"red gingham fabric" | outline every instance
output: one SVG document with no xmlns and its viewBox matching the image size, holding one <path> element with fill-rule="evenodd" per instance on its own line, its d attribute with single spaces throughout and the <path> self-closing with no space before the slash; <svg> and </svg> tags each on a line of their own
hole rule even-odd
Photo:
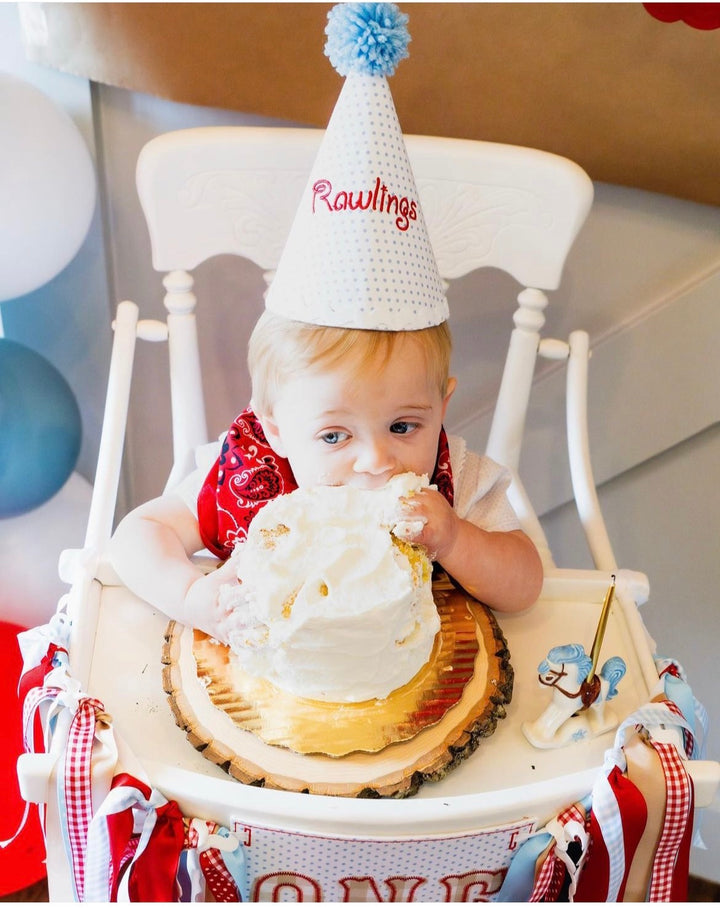
<svg viewBox="0 0 720 908">
<path fill-rule="evenodd" d="M 206 883 L 216 902 L 237 902 L 242 901 L 240 893 L 234 880 L 226 866 L 219 849 L 211 847 L 200 853 L 199 862 Z M 191 823 L 186 829 L 185 848 L 197 848 L 199 841 L 198 831 Z M 209 834 L 213 834 L 218 827 L 216 823 L 209 821 L 205 821 L 205 825 Z"/>
<path fill-rule="evenodd" d="M 548 902 L 557 902 L 560 891 L 566 875 L 566 868 L 562 861 L 556 857 L 555 860 L 552 878 L 546 892 L 544 900 Z"/>
<path fill-rule="evenodd" d="M 70 726 L 64 765 L 64 807 L 67 821 L 68 843 L 70 849 L 77 895 L 82 901 L 84 890 L 84 865 L 87 843 L 88 828 L 92 815 L 91 761 L 93 740 L 95 733 L 95 719 L 96 711 L 105 711 L 102 702 L 89 697 L 85 697 L 81 699 Z"/>
<path fill-rule="evenodd" d="M 551 845 L 550 850 L 543 863 L 537 876 L 533 890 L 529 900 L 531 902 L 539 902 L 547 898 L 550 901 L 548 894 L 553 884 L 556 868 L 557 860 L 554 853 L 555 846 Z"/>
<path fill-rule="evenodd" d="M 682 728 L 683 745 L 688 759 L 692 759 L 695 751 L 695 739 L 693 734 L 686 728 Z M 673 700 L 663 700 L 663 704 L 673 713 L 682 719 L 686 718 L 678 705 Z"/>
<path fill-rule="evenodd" d="M 558 844 L 552 844 L 539 872 L 529 901 L 534 902 L 544 901 L 549 902 L 557 901 L 567 870 L 565 863 L 558 855 Z M 558 815 L 557 821 L 562 827 L 574 820 L 585 827 L 587 823 L 587 817 L 578 804 L 572 804 Z"/>
<path fill-rule="evenodd" d="M 666 807 L 664 824 L 654 859 L 648 897 L 650 902 L 664 902 L 673 900 L 673 879 L 678 861 L 686 863 L 681 853 L 681 846 L 689 841 L 687 833 L 688 824 L 692 825 L 694 801 L 693 787 L 692 782 L 674 745 L 651 740 L 651 744 L 660 757 L 666 782 Z"/>
<path fill-rule="evenodd" d="M 575 821 L 587 828 L 587 818 L 584 812 L 577 803 L 571 805 L 560 813 L 558 816 L 558 822 L 564 827 L 569 821 Z"/>
<path fill-rule="evenodd" d="M 200 854 L 200 865 L 207 884 L 216 902 L 236 902 L 241 901 L 240 894 L 236 885 L 223 860 L 221 851 L 216 848 L 208 848 Z"/>
<path fill-rule="evenodd" d="M 23 744 L 26 752 L 43 752 L 45 747 L 42 737 L 42 729 L 38 730 L 34 721 L 40 704 L 46 700 L 54 700 L 62 690 L 56 687 L 35 687 L 30 690 L 25 697 L 23 704 Z"/>
</svg>

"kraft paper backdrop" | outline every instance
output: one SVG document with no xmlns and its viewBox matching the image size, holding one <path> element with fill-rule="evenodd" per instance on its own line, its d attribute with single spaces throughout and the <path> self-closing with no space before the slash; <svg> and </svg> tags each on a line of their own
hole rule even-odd
<svg viewBox="0 0 720 908">
<path fill-rule="evenodd" d="M 410 18 L 410 59 L 402 62 L 391 84 L 403 131 L 489 140 L 539 147 L 574 159 L 596 180 L 637 187 L 720 205 L 720 29 L 701 30 L 680 22 L 669 24 L 654 19 L 639 3 L 401 3 Z M 338 95 L 341 80 L 322 53 L 328 3 L 32 3 L 25 28 L 30 59 L 91 79 L 185 103 L 233 109 L 324 127 Z"/>
</svg>

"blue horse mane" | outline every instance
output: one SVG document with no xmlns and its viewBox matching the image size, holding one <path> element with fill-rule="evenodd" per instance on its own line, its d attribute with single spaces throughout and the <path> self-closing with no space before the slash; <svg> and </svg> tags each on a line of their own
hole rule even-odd
<svg viewBox="0 0 720 908">
<path fill-rule="evenodd" d="M 577 669 L 577 681 L 586 677 L 592 666 L 592 661 L 585 651 L 583 646 L 578 644 L 564 644 L 552 648 L 548 653 L 547 660 L 542 664 L 546 666 L 549 661 L 558 664 L 575 665 Z"/>
<path fill-rule="evenodd" d="M 609 686 L 605 699 L 608 700 L 614 697 L 617 693 L 617 685 L 626 672 L 626 664 L 622 658 L 617 656 L 613 656 L 606 660 L 601 670 L 601 677 L 608 682 Z"/>
</svg>

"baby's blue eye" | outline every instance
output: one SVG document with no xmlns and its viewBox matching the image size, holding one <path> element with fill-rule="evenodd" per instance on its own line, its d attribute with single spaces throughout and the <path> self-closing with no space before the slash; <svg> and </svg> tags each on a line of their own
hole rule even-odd
<svg viewBox="0 0 720 908">
<path fill-rule="evenodd" d="M 333 430 L 324 433 L 320 436 L 322 441 L 329 445 L 335 445 L 345 440 L 349 437 L 348 434 L 337 430 Z"/>
<path fill-rule="evenodd" d="M 390 430 L 392 433 L 401 435 L 408 434 L 417 428 L 417 424 L 405 421 L 399 421 L 391 424 Z"/>
</svg>

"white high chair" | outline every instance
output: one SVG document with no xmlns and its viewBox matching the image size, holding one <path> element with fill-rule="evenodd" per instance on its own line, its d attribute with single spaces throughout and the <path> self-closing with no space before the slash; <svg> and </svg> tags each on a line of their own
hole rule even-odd
<svg viewBox="0 0 720 908">
<path fill-rule="evenodd" d="M 542 553 L 546 575 L 540 603 L 527 614 L 499 617 L 515 670 L 514 696 L 506 718 L 473 755 L 439 782 L 425 784 L 416 797 L 405 801 L 348 799 L 255 788 L 238 783 L 195 751 L 175 724 L 162 689 L 160 660 L 166 619 L 122 587 L 102 556 L 112 531 L 136 338 L 169 341 L 174 461 L 168 488 L 193 469 L 195 447 L 208 441 L 196 334 L 192 268 L 220 252 L 245 256 L 270 274 L 276 265 L 322 133 L 318 130 L 226 127 L 185 130 L 157 137 L 142 150 L 137 167 L 138 190 L 149 228 L 154 267 L 165 275 L 167 323 L 138 320 L 138 306 L 126 301 L 118 306 L 105 420 L 85 548 L 64 558 L 63 577 L 72 584 L 68 608 L 72 620 L 71 671 L 85 689 L 103 702 L 123 738 L 161 793 L 178 801 L 184 814 L 248 828 L 273 828 L 310 836 L 429 838 L 468 833 L 530 817 L 540 826 L 559 811 L 590 793 L 613 733 L 560 750 L 535 750 L 521 733 L 521 723 L 540 714 L 546 699 L 537 684 L 537 666 L 554 644 L 591 641 L 611 575 L 617 575 L 616 604 L 607 628 L 605 651 L 622 656 L 629 667 L 615 704 L 624 717 L 646 702 L 658 679 L 652 651 L 637 609 L 649 592 L 644 576 L 618 568 L 600 511 L 590 465 L 586 428 L 587 334 L 575 331 L 567 341 L 540 340 L 548 291 L 558 288 L 566 256 L 591 207 L 593 191 L 588 175 L 570 161 L 539 151 L 481 142 L 412 136 L 405 137 L 441 276 L 450 281 L 486 265 L 505 270 L 523 285 L 486 453 L 514 471 L 511 499 L 523 525 Z M 544 534 L 517 474 L 524 426 L 537 354 L 568 361 L 568 439 L 574 494 L 597 570 L 557 570 Z M 51 898 L 71 898 L 62 851 L 52 840 L 48 845 Z M 717 764 L 697 762 L 692 765 L 698 807 L 710 802 L 717 785 Z"/>
</svg>

